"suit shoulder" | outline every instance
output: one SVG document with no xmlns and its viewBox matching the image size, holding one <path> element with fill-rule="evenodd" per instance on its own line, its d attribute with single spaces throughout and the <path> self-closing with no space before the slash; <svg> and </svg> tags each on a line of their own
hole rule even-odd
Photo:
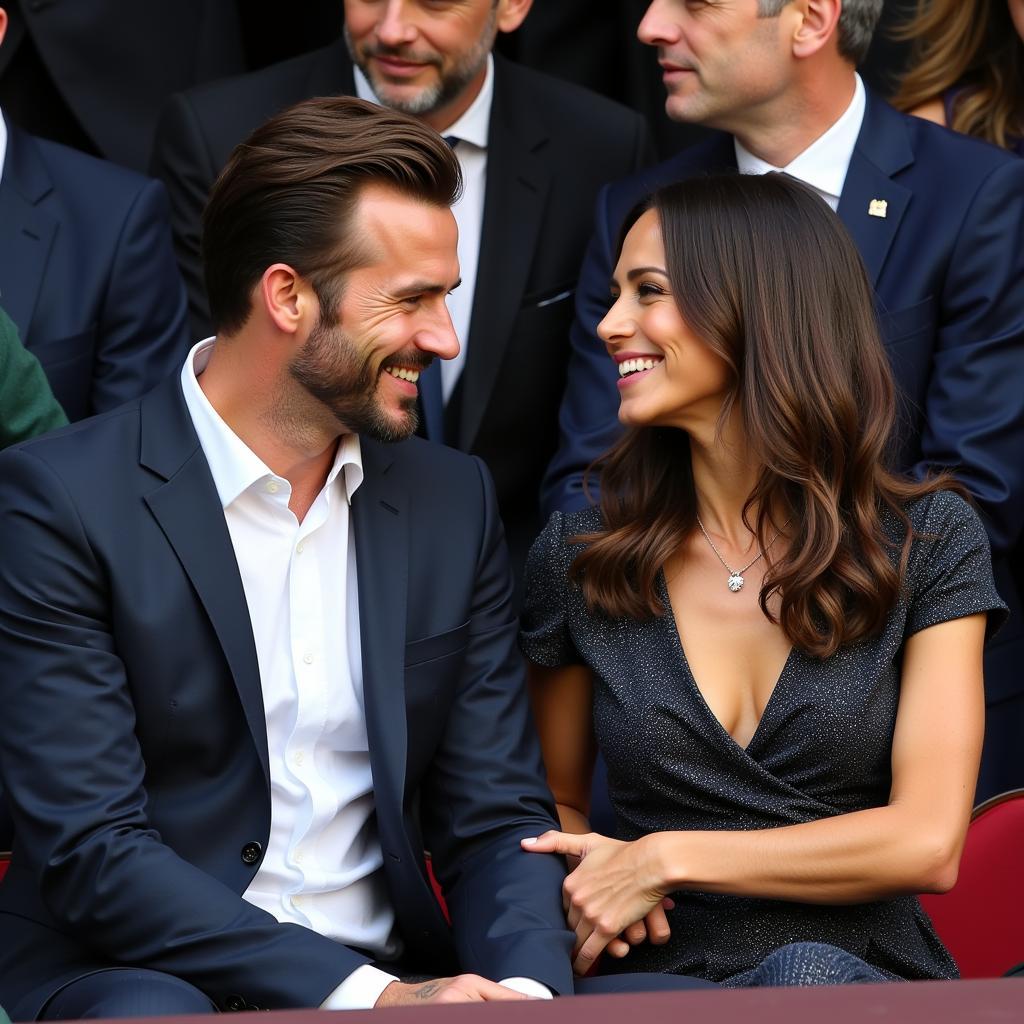
<svg viewBox="0 0 1024 1024">
<path fill-rule="evenodd" d="M 245 120 L 255 127 L 280 110 L 310 97 L 311 79 L 319 66 L 329 63 L 334 58 L 337 48 L 335 44 L 259 69 L 194 86 L 174 96 L 171 102 L 184 103 L 205 126 L 218 130 L 224 125 L 235 125 Z M 338 69 L 339 89 L 343 71 Z"/>
<path fill-rule="evenodd" d="M 976 174 L 983 174 L 1003 166 L 1012 165 L 1019 166 L 1021 162 L 1019 157 L 985 140 L 958 132 L 925 119 L 898 112 L 912 137 L 917 158 L 921 159 L 922 155 L 938 154 L 945 161 L 965 161 L 965 166 L 956 168 L 961 172 L 967 171 Z"/>
<path fill-rule="evenodd" d="M 608 190 L 608 205 L 623 214 L 637 202 L 660 187 L 698 175 L 728 170 L 735 171 L 735 160 L 731 137 L 721 133 L 716 133 L 707 139 L 688 147 L 669 158 L 610 184 Z"/>
<path fill-rule="evenodd" d="M 539 117 L 557 124 L 560 131 L 571 131 L 579 128 L 581 124 L 599 126 L 604 133 L 611 134 L 623 129 L 634 130 L 637 125 L 647 125 L 642 115 L 620 103 L 582 86 L 508 60 L 495 60 L 496 76 L 507 80 L 507 85 Z"/>
<path fill-rule="evenodd" d="M 162 187 L 154 180 L 135 171 L 76 150 L 58 143 L 35 136 L 28 136 L 25 143 L 34 145 L 52 180 L 54 186 L 63 197 L 80 195 L 93 208 L 100 197 L 104 204 L 120 201 L 126 206 L 134 201 L 139 193 L 150 187 Z M 105 209 L 109 214 L 109 204 Z"/>
<path fill-rule="evenodd" d="M 0 465 L 6 467 L 17 462 L 24 464 L 32 462 L 41 463 L 62 478 L 81 477 L 85 480 L 94 479 L 98 470 L 108 466 L 116 472 L 119 468 L 116 464 L 118 452 L 134 452 L 133 462 L 138 462 L 139 401 L 135 400 L 108 412 L 82 420 L 19 443 L 0 452 Z"/>
</svg>

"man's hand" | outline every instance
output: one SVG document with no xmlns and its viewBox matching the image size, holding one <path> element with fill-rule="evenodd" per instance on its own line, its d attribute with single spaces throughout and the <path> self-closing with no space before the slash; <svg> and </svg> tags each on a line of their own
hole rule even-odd
<svg viewBox="0 0 1024 1024">
<path fill-rule="evenodd" d="M 605 948 L 614 956 L 625 956 L 630 945 L 647 939 L 656 944 L 667 942 L 670 932 L 664 911 L 672 906 L 651 848 L 651 836 L 632 842 L 622 842 L 593 833 L 581 835 L 550 831 L 537 838 L 522 840 L 523 848 L 532 852 L 553 853 L 580 858 L 578 865 L 566 879 L 563 888 L 563 903 L 569 925 L 576 933 L 573 969 L 579 975 L 585 975 Z"/>
<path fill-rule="evenodd" d="M 502 1001 L 527 1000 L 531 997 L 476 975 L 466 974 L 458 976 L 434 979 L 419 983 L 392 982 L 383 991 L 375 1004 L 375 1008 L 432 1004 L 447 1004 L 486 1001 Z"/>
</svg>

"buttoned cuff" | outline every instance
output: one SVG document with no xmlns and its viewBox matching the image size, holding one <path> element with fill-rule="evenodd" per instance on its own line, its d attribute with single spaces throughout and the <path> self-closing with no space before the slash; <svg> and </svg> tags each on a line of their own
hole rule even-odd
<svg viewBox="0 0 1024 1024">
<path fill-rule="evenodd" d="M 322 1003 L 320 1008 L 328 1010 L 349 1010 L 373 1008 L 386 987 L 390 984 L 400 979 L 369 964 L 364 964 L 351 973 Z"/>
</svg>

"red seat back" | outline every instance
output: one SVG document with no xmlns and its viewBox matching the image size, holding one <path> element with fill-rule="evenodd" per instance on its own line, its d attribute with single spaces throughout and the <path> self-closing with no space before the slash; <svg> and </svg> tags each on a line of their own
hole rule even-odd
<svg viewBox="0 0 1024 1024">
<path fill-rule="evenodd" d="M 941 938 L 958 964 L 963 978 L 998 977 L 1024 959 L 1024 789 L 1017 789 L 990 799 L 975 809 L 968 831 L 956 886 L 946 894 L 921 896 L 921 901 Z"/>
</svg>

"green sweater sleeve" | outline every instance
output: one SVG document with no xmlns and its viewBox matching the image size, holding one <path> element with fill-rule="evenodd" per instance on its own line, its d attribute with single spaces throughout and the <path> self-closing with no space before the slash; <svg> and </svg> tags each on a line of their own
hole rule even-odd
<svg viewBox="0 0 1024 1024">
<path fill-rule="evenodd" d="M 20 343 L 15 325 L 4 312 L 0 309 L 0 448 L 66 424 L 67 418 L 52 393 L 42 368 L 37 359 Z"/>
</svg>

